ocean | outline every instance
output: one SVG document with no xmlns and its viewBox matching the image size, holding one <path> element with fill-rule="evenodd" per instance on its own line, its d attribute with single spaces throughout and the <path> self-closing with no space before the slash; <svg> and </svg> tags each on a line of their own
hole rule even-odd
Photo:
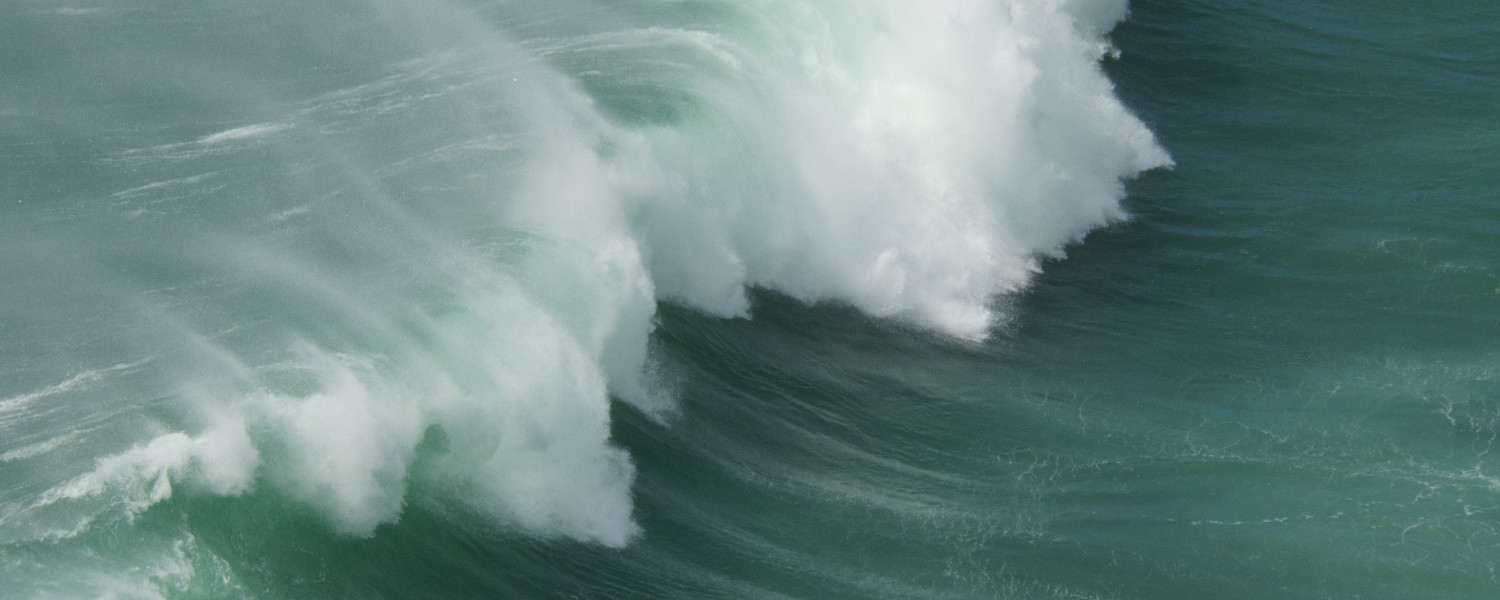
<svg viewBox="0 0 1500 600">
<path fill-rule="evenodd" d="M 336 0 L 324 2 L 10 0 L 0 15 L 0 598 L 1013 599 L 1487 599 L 1500 597 L 1500 323 L 1500 2 L 1334 2 L 1268 0 Z"/>
</svg>

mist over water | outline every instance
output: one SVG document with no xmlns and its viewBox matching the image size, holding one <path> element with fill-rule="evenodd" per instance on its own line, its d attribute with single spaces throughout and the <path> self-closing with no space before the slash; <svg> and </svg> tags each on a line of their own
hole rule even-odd
<svg viewBox="0 0 1500 600">
<path fill-rule="evenodd" d="M 1489 597 L 1496 587 L 1495 473 L 1486 460 L 1496 433 L 1496 262 L 1492 124 L 1500 66 L 1483 25 L 1500 16 L 1482 3 L 1429 12 L 1385 2 L 1361 12 L 1292 4 L 1083 0 L 436 1 L 70 3 L 25 0 L 0 7 L 0 433 L 0 598 L 413 597 L 470 598 L 1219 598 Z"/>
</svg>

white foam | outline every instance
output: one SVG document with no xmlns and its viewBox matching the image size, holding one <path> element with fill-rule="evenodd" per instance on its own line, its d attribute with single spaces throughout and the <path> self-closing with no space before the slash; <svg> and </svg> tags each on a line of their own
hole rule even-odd
<svg viewBox="0 0 1500 600">
<path fill-rule="evenodd" d="M 215 173 L 203 173 L 197 175 L 155 182 L 119 191 L 111 195 L 116 198 L 122 198 L 139 195 L 148 192 L 158 191 L 164 188 L 193 185 L 215 175 Z"/>
<path fill-rule="evenodd" d="M 121 453 L 99 459 L 92 471 L 47 491 L 32 505 L 32 509 L 46 507 L 60 502 L 104 498 L 130 516 L 173 496 L 173 479 L 199 486 L 210 492 L 223 495 L 237 495 L 249 489 L 258 455 L 241 428 L 217 429 L 196 438 L 179 432 L 165 434 Z"/>
<path fill-rule="evenodd" d="M 145 363 L 146 359 L 134 362 L 117 364 L 107 368 L 87 370 L 76 374 L 66 380 L 39 390 L 0 400 L 0 415 L 20 410 L 37 400 L 84 389 L 112 374 L 129 371 Z"/>
<path fill-rule="evenodd" d="M 609 416 L 604 374 L 596 365 L 600 361 L 543 309 L 523 295 L 499 287 L 491 294 L 470 298 L 471 318 L 486 326 L 475 330 L 476 321 L 434 323 L 448 347 L 479 349 L 466 360 L 473 378 L 454 383 L 433 407 L 435 422 L 445 430 L 450 450 L 441 460 L 442 483 L 453 496 L 503 525 L 514 525 L 541 537 L 564 536 L 622 547 L 637 531 L 631 515 L 630 488 L 634 471 L 626 454 L 609 443 Z M 505 333 L 488 344 L 475 344 L 484 331 Z"/>
<path fill-rule="evenodd" d="M 52 451 L 59 447 L 74 441 L 79 437 L 79 432 L 74 432 L 51 438 L 47 440 L 8 451 L 0 455 L 0 463 L 10 462 L 32 458 Z"/>
<path fill-rule="evenodd" d="M 254 399 L 247 408 L 258 419 L 275 427 L 275 441 L 285 448 L 284 461 L 272 475 L 290 494 L 324 513 L 339 532 L 368 537 L 380 523 L 392 522 L 399 516 L 405 491 L 406 472 L 422 432 L 422 421 L 416 406 L 397 390 L 389 389 L 367 360 L 323 353 L 305 345 L 301 351 L 306 367 L 319 378 L 319 391 L 302 397 L 266 395 Z"/>
<path fill-rule="evenodd" d="M 49 11 L 53 14 L 64 16 L 75 16 L 94 15 L 107 12 L 105 9 L 96 7 L 57 7 Z"/>
<path fill-rule="evenodd" d="M 260 123 L 229 129 L 205 136 L 197 140 L 199 144 L 208 145 L 217 144 L 226 142 L 262 138 L 289 129 L 291 125 L 280 123 Z"/>
<path fill-rule="evenodd" d="M 50 560 L 36 560 L 20 552 L 17 559 L 0 565 L 0 573 L 7 577 L 5 595 L 23 593 L 25 598 L 49 599 L 96 598 L 123 599 L 150 599 L 211 596 L 241 597 L 246 594 L 226 561 L 183 530 L 172 535 L 144 535 L 121 541 L 109 540 L 91 545 L 72 543 L 66 540 L 54 540 L 47 555 Z"/>
</svg>

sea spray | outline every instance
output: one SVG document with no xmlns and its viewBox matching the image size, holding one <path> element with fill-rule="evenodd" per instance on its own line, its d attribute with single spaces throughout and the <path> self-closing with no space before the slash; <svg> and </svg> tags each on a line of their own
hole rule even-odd
<svg viewBox="0 0 1500 600">
<path fill-rule="evenodd" d="M 78 44 L 26 59 L 32 70 L 0 108 L 29 125 L 8 135 L 55 159 L 7 174 L 3 276 L 36 285 L 4 293 L 9 355 L 26 345 L 45 349 L 46 360 L 8 366 L 1 452 L 26 484 L 7 490 L 0 525 L 4 541 L 78 537 L 99 516 L 133 517 L 181 492 L 233 496 L 276 492 L 346 536 L 373 536 L 414 501 L 456 504 L 529 535 L 625 546 L 640 530 L 631 515 L 631 458 L 610 441 L 609 398 L 613 395 L 670 424 L 674 403 L 649 353 L 649 342 L 659 298 L 723 317 L 751 317 L 746 288 L 765 287 L 807 302 L 837 302 L 962 338 L 983 339 L 997 322 L 995 298 L 1023 287 L 1040 263 L 1097 226 L 1121 217 L 1122 180 L 1170 160 L 1118 101 L 1097 63 L 1112 51 L 1103 36 L 1124 14 L 1124 2 L 1013 1 L 672 3 L 631 19 L 590 1 L 524 6 L 428 1 L 349 3 L 341 13 L 293 4 L 204 7 L 211 16 L 187 26 L 173 5 L 149 4 L 87 12 L 20 10 L 19 22 L 35 31 L 63 31 Z M 80 95 L 65 68 L 117 53 L 109 67 L 79 66 L 125 95 Z M 42 393 L 56 410 L 129 416 L 72 426 L 30 400 Z M 57 186 L 56 168 L 98 173 L 90 184 Z M 63 95 L 91 120 L 73 119 L 48 102 Z M 98 43 L 77 32 L 103 28 L 112 34 Z"/>
</svg>

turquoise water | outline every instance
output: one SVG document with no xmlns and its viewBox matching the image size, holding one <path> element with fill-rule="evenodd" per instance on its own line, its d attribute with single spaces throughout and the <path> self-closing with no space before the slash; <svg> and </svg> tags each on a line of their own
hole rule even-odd
<svg viewBox="0 0 1500 600">
<path fill-rule="evenodd" d="M 1500 58 L 1496 3 L 1131 2 L 939 1 L 428 2 L 63 4 L 25 0 L 0 9 L 0 598 L 1491 598 L 1500 593 L 1500 475 L 1490 458 L 1500 426 Z"/>
</svg>

